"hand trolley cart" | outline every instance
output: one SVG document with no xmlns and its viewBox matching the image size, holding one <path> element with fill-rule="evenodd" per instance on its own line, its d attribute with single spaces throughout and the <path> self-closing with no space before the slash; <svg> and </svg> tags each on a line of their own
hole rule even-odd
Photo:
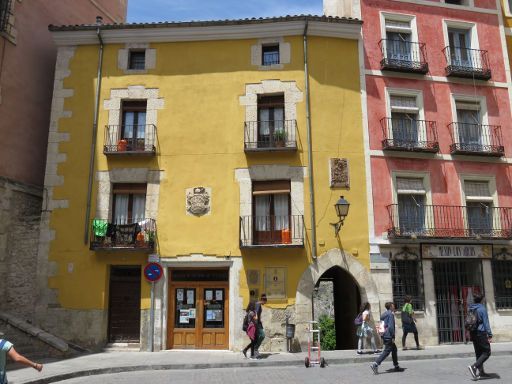
<svg viewBox="0 0 512 384">
<path fill-rule="evenodd" d="M 326 361 L 321 355 L 321 339 L 319 325 L 317 321 L 310 321 L 308 328 L 308 355 L 305 359 L 305 364 L 306 368 L 314 365 L 318 365 L 323 369 L 326 365 Z"/>
</svg>

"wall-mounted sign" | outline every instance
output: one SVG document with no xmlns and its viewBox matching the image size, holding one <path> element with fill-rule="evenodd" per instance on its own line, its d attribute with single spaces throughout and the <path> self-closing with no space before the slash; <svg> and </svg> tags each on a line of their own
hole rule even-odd
<svg viewBox="0 0 512 384">
<path fill-rule="evenodd" d="M 492 245 L 477 245 L 455 244 L 422 244 L 422 257 L 426 259 L 435 258 L 483 258 L 488 259 L 492 257 Z"/>
<path fill-rule="evenodd" d="M 265 292 L 268 299 L 281 299 L 286 298 L 286 267 L 272 267 L 265 269 Z"/>
</svg>

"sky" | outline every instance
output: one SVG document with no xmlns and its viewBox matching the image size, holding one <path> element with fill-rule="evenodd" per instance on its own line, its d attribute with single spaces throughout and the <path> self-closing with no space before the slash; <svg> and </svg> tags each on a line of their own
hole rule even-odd
<svg viewBox="0 0 512 384">
<path fill-rule="evenodd" d="M 133 23 L 148 22 L 208 20 L 239 19 L 257 17 L 267 17 L 305 14 L 322 15 L 322 0 L 128 0 L 128 22 Z"/>
</svg>

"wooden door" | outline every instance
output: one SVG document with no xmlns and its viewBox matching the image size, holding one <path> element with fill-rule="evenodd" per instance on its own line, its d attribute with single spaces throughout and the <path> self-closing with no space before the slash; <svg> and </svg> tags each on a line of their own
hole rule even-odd
<svg viewBox="0 0 512 384">
<path fill-rule="evenodd" d="M 169 288 L 169 310 L 167 344 L 169 349 L 229 349 L 229 286 L 228 282 L 221 282 L 199 281 L 193 282 L 189 281 L 171 282 Z"/>
<path fill-rule="evenodd" d="M 139 266 L 112 266 L 110 273 L 109 304 L 108 338 L 109 342 L 125 342 L 140 343 L 140 311 L 141 270 Z"/>
</svg>

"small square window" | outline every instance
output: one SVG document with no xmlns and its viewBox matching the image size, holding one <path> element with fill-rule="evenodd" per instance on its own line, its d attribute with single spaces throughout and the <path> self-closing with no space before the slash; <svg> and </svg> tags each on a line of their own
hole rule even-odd
<svg viewBox="0 0 512 384">
<path fill-rule="evenodd" d="M 279 51 L 279 44 L 273 44 L 271 45 L 263 45 L 262 48 L 262 65 L 264 66 L 268 66 L 274 64 L 279 64 L 280 62 Z"/>
<path fill-rule="evenodd" d="M 130 51 L 129 54 L 129 62 L 128 69 L 142 70 L 145 69 L 145 51 Z"/>
</svg>

